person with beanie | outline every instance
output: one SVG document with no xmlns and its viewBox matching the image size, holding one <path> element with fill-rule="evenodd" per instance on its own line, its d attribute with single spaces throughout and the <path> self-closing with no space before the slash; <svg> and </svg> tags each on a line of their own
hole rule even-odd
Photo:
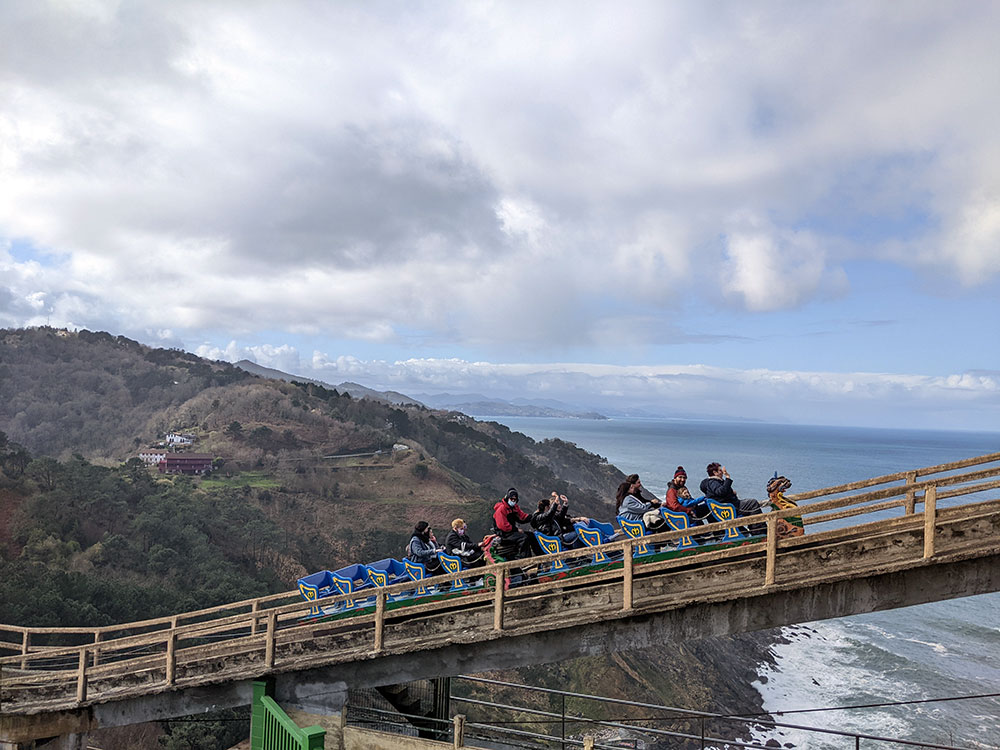
<svg viewBox="0 0 1000 750">
<path fill-rule="evenodd" d="M 542 554 L 534 535 L 526 534 L 518 529 L 517 523 L 529 523 L 531 516 L 521 509 L 519 505 L 519 496 L 516 488 L 510 488 L 504 496 L 495 504 L 493 516 L 494 529 L 500 539 L 500 543 L 496 553 L 507 559 L 517 559 L 529 557 L 535 554 Z"/>
<path fill-rule="evenodd" d="M 668 484 L 664 504 L 669 510 L 676 512 L 682 512 L 688 515 L 691 521 L 698 522 L 708 516 L 710 511 L 707 505 L 703 500 L 695 501 L 686 485 L 687 474 L 683 466 L 678 466 L 674 474 L 673 480 Z"/>
</svg>

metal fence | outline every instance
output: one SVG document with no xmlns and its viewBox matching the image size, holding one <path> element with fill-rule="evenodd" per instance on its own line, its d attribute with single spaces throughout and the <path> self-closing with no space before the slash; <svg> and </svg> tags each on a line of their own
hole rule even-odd
<svg viewBox="0 0 1000 750">
<path fill-rule="evenodd" d="M 807 735 L 807 742 L 823 742 L 850 750 L 904 750 L 911 748 L 962 750 L 952 746 L 813 727 L 773 720 L 768 716 L 735 716 L 570 692 L 474 677 L 452 678 L 449 699 L 451 713 L 464 715 L 464 746 L 497 749 L 563 750 L 591 746 L 596 750 L 657 750 L 664 748 L 729 750 L 739 748 L 767 750 L 775 745 L 757 737 L 776 730 L 793 730 Z M 425 736 L 429 726 L 437 728 L 436 739 L 451 741 L 451 720 L 400 712 L 375 689 L 350 691 L 347 712 L 348 724 L 415 736 Z M 429 702 L 435 690 L 434 679 L 409 684 Z M 493 695 L 493 699 L 471 695 Z"/>
</svg>

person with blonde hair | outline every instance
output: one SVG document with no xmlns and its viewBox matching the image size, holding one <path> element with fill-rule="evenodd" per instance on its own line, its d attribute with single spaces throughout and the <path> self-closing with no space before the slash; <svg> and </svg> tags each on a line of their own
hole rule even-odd
<svg viewBox="0 0 1000 750">
<path fill-rule="evenodd" d="M 460 557 L 467 568 L 485 564 L 482 543 L 474 543 L 468 535 L 468 526 L 462 518 L 455 518 L 451 524 L 452 529 L 446 538 L 444 547 L 446 553 Z"/>
</svg>

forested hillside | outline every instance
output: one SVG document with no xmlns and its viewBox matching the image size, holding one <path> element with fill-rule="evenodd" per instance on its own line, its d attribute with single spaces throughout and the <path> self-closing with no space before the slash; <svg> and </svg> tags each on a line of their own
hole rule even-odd
<svg viewBox="0 0 1000 750">
<path fill-rule="evenodd" d="M 482 423 L 459 413 L 357 398 L 316 384 L 269 380 L 180 351 L 153 349 L 120 336 L 41 328 L 0 331 L 0 622 L 37 626 L 93 626 L 146 618 L 289 589 L 303 573 L 388 556 L 400 557 L 414 522 L 425 518 L 444 533 L 455 516 L 465 517 L 474 536 L 487 532 L 493 503 L 509 486 L 517 486 L 526 507 L 555 489 L 570 496 L 573 512 L 609 519 L 613 516 L 612 495 L 623 474 L 600 457 L 560 440 L 537 442 L 496 423 Z M 521 680 L 574 690 L 742 712 L 759 709 L 759 699 L 749 685 L 755 663 L 766 657 L 769 639 L 748 637 L 665 649 L 611 660 L 584 659 L 526 670 Z M 134 457 L 138 449 L 161 439 L 169 431 L 187 432 L 196 438 L 191 450 L 213 455 L 217 469 L 208 477 L 163 476 Z M 178 725 L 164 747 L 223 748 L 225 744 L 206 735 L 191 745 Z"/>
<path fill-rule="evenodd" d="M 358 398 L 312 383 L 290 383 L 260 378 L 223 363 L 206 361 L 185 352 L 149 348 L 132 340 L 107 334 L 41 328 L 0 332 L 0 429 L 4 432 L 0 494 L 0 554 L 6 566 L 3 603 L 10 604 L 29 579 L 52 594 L 46 606 L 5 606 L 3 620 L 20 623 L 81 624 L 151 616 L 178 608 L 196 607 L 290 587 L 305 572 L 391 555 L 399 557 L 415 521 L 426 519 L 445 532 L 454 516 L 463 516 L 477 535 L 488 532 L 492 503 L 510 486 L 518 486 L 526 504 L 554 490 L 570 495 L 575 511 L 605 517 L 620 473 L 601 459 L 560 441 L 536 442 L 495 423 L 481 423 L 461 414 Z M 218 469 L 208 478 L 163 476 L 134 459 L 137 449 L 155 442 L 171 431 L 187 432 L 197 439 L 191 449 L 214 456 Z"/>
<path fill-rule="evenodd" d="M 127 338 L 106 333 L 41 328 L 21 330 L 0 330 L 0 428 L 34 454 L 67 457 L 75 452 L 89 457 L 122 458 L 151 437 L 149 423 L 162 410 L 182 404 L 211 386 L 223 386 L 253 378 L 250 374 L 226 363 L 208 361 L 179 350 L 152 349 Z"/>
</svg>

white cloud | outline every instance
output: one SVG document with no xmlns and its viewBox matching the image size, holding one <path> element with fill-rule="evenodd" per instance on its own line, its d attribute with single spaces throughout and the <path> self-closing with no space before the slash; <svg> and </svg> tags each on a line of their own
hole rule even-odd
<svg viewBox="0 0 1000 750">
<path fill-rule="evenodd" d="M 948 275 L 971 288 L 1000 275 L 998 87 L 994 32 L 1000 13 L 995 4 L 893 6 L 860 2 L 809 6 L 639 2 L 625 15 L 612 3 L 410 5 L 216 2 L 52 3 L 18 0 L 0 5 L 0 238 L 18 238 L 51 257 L 47 266 L 5 255 L 1 320 L 6 324 L 41 322 L 123 330 L 170 329 L 199 339 L 208 327 L 241 336 L 262 328 L 389 343 L 415 330 L 453 345 L 505 350 L 605 346 L 625 335 L 640 345 L 685 338 L 672 324 L 682 291 L 721 288 L 728 303 L 754 312 L 796 308 L 847 290 L 845 262 L 871 256 Z M 870 241 L 853 229 L 871 217 L 920 215 Z"/>
<path fill-rule="evenodd" d="M 780 230 L 768 225 L 758 217 L 743 214 L 730 222 L 731 229 L 726 238 L 726 260 L 721 287 L 729 295 L 739 297 L 749 311 L 764 311 L 793 307 L 813 296 L 828 276 L 837 277 L 842 273 L 829 271 L 826 266 L 825 254 L 816 237 L 810 232 Z"/>
<path fill-rule="evenodd" d="M 349 380 L 377 389 L 400 391 L 412 395 L 424 393 L 481 394 L 488 397 L 556 399 L 582 410 L 593 409 L 617 415 L 640 413 L 659 417 L 742 418 L 786 422 L 922 428 L 952 428 L 994 430 L 1000 421 L 1000 372 L 961 373 L 942 376 L 854 372 L 846 373 L 759 369 L 745 370 L 704 365 L 629 366 L 586 363 L 514 363 L 474 362 L 456 358 L 415 358 L 394 361 L 362 359 L 345 354 L 334 358 L 315 350 L 310 361 L 284 371 L 336 384 Z M 281 369 L 276 352 L 293 365 L 299 357 L 292 347 L 243 348 L 233 343 L 224 351 L 204 349 L 198 354 L 232 360 L 247 357 L 259 363 Z"/>
</svg>

